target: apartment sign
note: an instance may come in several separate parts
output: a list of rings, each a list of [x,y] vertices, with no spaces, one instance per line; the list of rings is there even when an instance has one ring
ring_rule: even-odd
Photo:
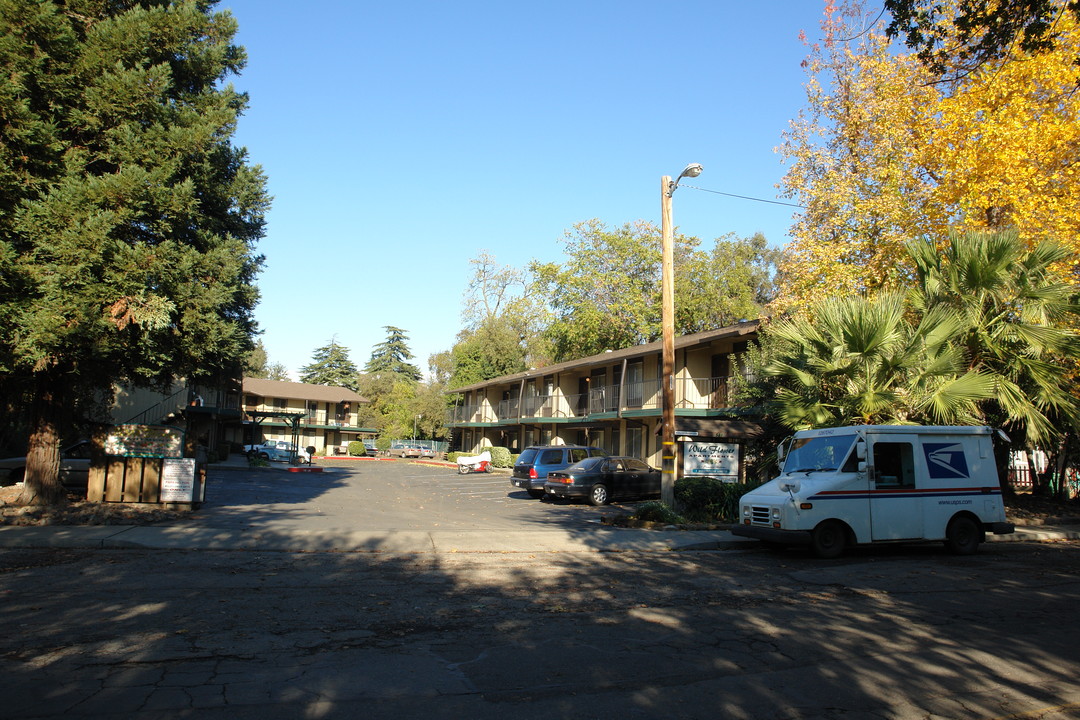
[[[737,483],[739,479],[739,444],[702,441],[682,442],[682,464],[684,476],[713,477],[728,483]]]

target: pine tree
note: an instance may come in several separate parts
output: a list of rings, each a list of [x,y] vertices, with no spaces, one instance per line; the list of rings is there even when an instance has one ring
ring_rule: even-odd
[[[0,73],[0,121],[5,131],[0,149],[0,368],[8,385],[24,387],[31,412],[25,498],[50,503],[64,499],[58,476],[60,438],[70,420],[67,412],[84,413],[92,397],[108,397],[115,382],[160,386],[181,375],[197,382],[239,365],[252,347],[257,290],[254,281],[263,259],[254,253],[269,202],[262,172],[229,142],[247,98],[222,81],[245,64],[244,50],[232,43],[237,27],[229,12],[213,13],[213,1],[0,0]]]
[[[330,343],[313,351],[313,362],[301,369],[301,382],[316,384],[345,387],[354,391],[358,389],[357,379],[358,373],[357,367],[350,360],[348,350],[336,343],[336,338],[331,338]]]
[[[384,342],[375,346],[368,362],[365,366],[365,372],[371,374],[392,373],[408,379],[417,383],[422,377],[420,370],[414,365],[406,361],[414,358],[409,349],[407,343],[408,338],[404,330],[391,326],[384,326],[388,336]]]

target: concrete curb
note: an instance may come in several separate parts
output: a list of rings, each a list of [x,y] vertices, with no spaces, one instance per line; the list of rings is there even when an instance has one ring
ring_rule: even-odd
[[[607,528],[584,529],[580,532],[557,530],[507,532],[467,531],[358,531],[349,529],[313,531],[269,527],[258,530],[238,530],[201,527],[160,526],[2,526],[0,530],[0,548],[62,548],[292,551],[296,552],[425,553],[653,552],[751,549],[759,546],[755,540],[733,536],[729,531],[666,531]],[[1014,535],[987,535],[987,542],[1044,542],[1080,539],[1080,529],[1029,527],[1019,527]]]

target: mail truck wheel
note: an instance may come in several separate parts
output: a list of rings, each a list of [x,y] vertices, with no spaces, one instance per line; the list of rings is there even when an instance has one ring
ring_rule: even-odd
[[[841,556],[846,548],[847,536],[846,529],[840,522],[833,520],[827,520],[818,525],[812,533],[812,546],[814,553],[818,558],[827,559],[833,559]]]
[[[958,555],[970,555],[975,553],[981,540],[981,532],[977,524],[970,516],[958,516],[951,520],[946,531],[946,547],[952,553]]]

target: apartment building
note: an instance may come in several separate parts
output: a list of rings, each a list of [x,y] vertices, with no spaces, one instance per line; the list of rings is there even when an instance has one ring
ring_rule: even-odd
[[[656,467],[661,467],[662,378],[662,342],[653,342],[489,380],[453,390],[457,403],[450,411],[447,424],[454,432],[454,445],[465,452],[479,452],[490,446],[506,446],[514,452],[535,444],[587,444],[602,447],[610,453],[638,457]],[[742,476],[742,443],[761,431],[746,409],[735,407],[730,395],[733,377],[743,374],[743,355],[757,334],[759,322],[749,321],[725,328],[678,337],[675,341],[675,412],[679,475],[698,474],[734,480]]]
[[[352,441],[376,435],[378,430],[360,426],[358,409],[368,401],[356,392],[343,387],[281,381],[244,377],[243,382],[244,444],[256,444],[272,439],[293,442],[300,448],[315,447],[317,453],[322,453],[326,447],[338,448]]]

